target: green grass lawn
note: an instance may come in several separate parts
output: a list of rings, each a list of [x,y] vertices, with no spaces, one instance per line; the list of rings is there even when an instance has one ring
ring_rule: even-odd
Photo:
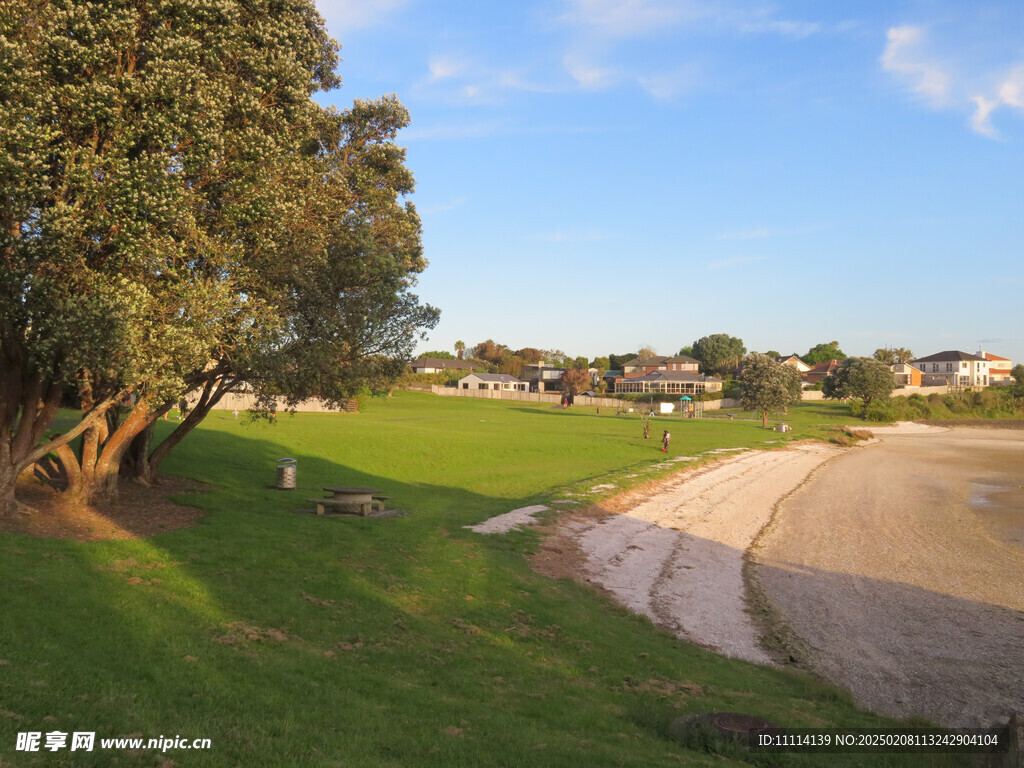
[[[0,613],[0,766],[404,766],[936,765],[935,756],[892,755],[754,756],[733,749],[722,755],[680,749],[666,734],[672,719],[691,712],[736,711],[759,715],[784,725],[865,727],[888,722],[854,707],[846,695],[805,676],[727,659],[679,641],[573,582],[549,580],[530,571],[527,557],[538,541],[532,530],[485,538],[463,527],[524,505],[586,494],[596,484],[628,485],[668,472],[658,439],[667,424],[673,435],[671,456],[693,456],[720,447],[767,447],[825,432],[825,424],[850,421],[841,405],[802,405],[787,417],[796,430],[783,436],[746,421],[654,420],[650,440],[642,440],[640,419],[601,411],[398,393],[391,399],[369,401],[362,414],[280,416],[276,424],[236,422],[228,413],[215,413],[170,456],[163,470],[209,483],[210,490],[184,500],[207,512],[196,527],[143,540],[81,543],[0,534],[0,576],[5,586]],[[95,732],[98,738],[124,736],[210,738],[209,751],[15,752],[17,732]],[[409,516],[381,519],[325,519],[291,513],[329,484],[380,487]],[[298,491],[274,491],[275,461],[285,456],[298,459]]]

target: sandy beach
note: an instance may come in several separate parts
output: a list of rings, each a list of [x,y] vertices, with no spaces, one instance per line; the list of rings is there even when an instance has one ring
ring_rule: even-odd
[[[751,553],[761,591],[806,646],[811,668],[850,690],[863,705],[896,716],[921,715],[946,725],[989,725],[1008,709],[1024,710],[1024,430],[957,429],[942,432],[878,430],[881,441],[852,451],[821,468],[812,479],[780,504],[776,516]]]
[[[538,568],[559,576],[571,575],[607,591],[622,604],[688,640],[730,656],[766,664],[795,652],[803,666],[845,687],[864,705],[895,716],[920,715],[948,725],[991,724],[1010,707],[1024,712],[1024,474],[1024,430],[946,429],[917,425],[877,429],[878,440],[849,449],[814,443],[735,455],[618,498],[600,507],[563,515],[537,557]],[[786,627],[792,648],[779,648],[779,637],[751,607],[766,601]]]

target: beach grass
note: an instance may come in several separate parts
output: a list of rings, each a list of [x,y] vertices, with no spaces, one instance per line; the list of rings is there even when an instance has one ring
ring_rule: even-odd
[[[856,708],[845,693],[807,676],[726,658],[678,640],[574,581],[548,579],[531,571],[528,557],[539,541],[532,530],[485,537],[463,528],[524,505],[589,498],[672,471],[671,456],[705,460],[715,448],[770,447],[823,430],[829,411],[793,412],[794,432],[779,435],[750,422],[654,420],[650,440],[643,440],[639,419],[586,409],[398,393],[392,399],[368,401],[361,414],[303,414],[255,424],[216,411],[172,454],[163,470],[208,484],[206,491],[178,499],[206,512],[193,528],[143,539],[88,543],[0,534],[0,577],[5,585],[0,628],[0,766],[311,766],[429,766],[918,765],[966,764],[934,755],[751,755],[740,749],[684,749],[672,739],[670,723],[684,714],[726,711],[749,713],[791,727],[878,727],[892,722]],[[134,751],[14,751],[18,732],[95,732],[99,738],[124,736],[210,738],[209,750]],[[391,518],[321,518],[293,513],[330,484],[379,487],[405,515]],[[297,458],[297,491],[275,490],[275,461]],[[657,450],[665,426],[674,435],[669,456]]]

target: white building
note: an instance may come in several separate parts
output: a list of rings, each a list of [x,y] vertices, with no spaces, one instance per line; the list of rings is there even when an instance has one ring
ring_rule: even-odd
[[[498,390],[503,391],[528,391],[528,383],[508,374],[473,373],[458,381],[458,389]]]
[[[952,387],[965,387],[986,386],[990,385],[990,362],[983,357],[959,351],[945,351],[910,361],[922,374],[922,385],[927,386],[946,385]]]

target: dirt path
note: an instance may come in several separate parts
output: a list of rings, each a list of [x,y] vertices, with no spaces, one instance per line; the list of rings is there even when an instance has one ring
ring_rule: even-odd
[[[882,439],[821,468],[809,482],[785,500],[752,554],[760,589],[808,648],[812,668],[851,690],[860,703],[896,716],[922,715],[948,725],[989,725],[1009,707],[1024,712],[1024,433],[1018,430],[959,429],[937,433],[921,428],[915,432],[878,430]]]

